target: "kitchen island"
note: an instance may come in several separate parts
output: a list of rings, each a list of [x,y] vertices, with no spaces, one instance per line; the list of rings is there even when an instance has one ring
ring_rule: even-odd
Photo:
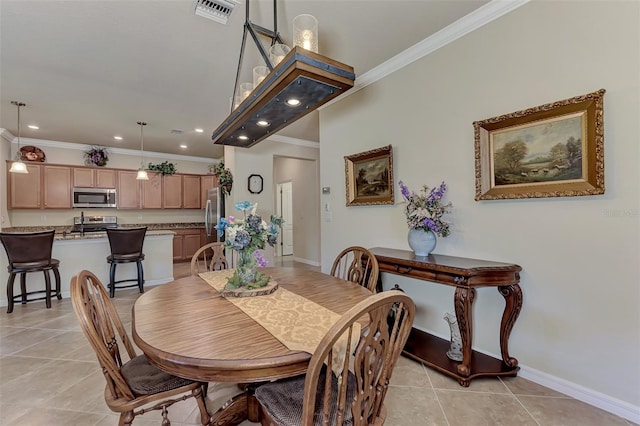
[[[81,234],[76,233],[56,234],[53,243],[52,257],[60,261],[59,269],[61,277],[61,293],[63,298],[70,298],[70,281],[73,275],[84,269],[91,271],[97,276],[106,287],[109,281],[109,265],[106,260],[110,252],[109,242],[105,232]],[[145,288],[173,281],[173,239],[175,232],[168,230],[147,230],[143,247],[145,258],[143,262],[145,281]],[[32,273],[27,275],[27,285],[28,291],[44,289],[44,274]],[[116,273],[116,279],[132,278],[136,276],[136,264],[120,264]],[[0,276],[0,284],[4,290],[8,276],[6,253],[1,253],[0,258]],[[0,291],[0,306],[7,306],[6,292]],[[31,305],[41,303],[44,309],[44,301],[31,302]],[[17,303],[16,310],[21,306]],[[18,280],[15,287],[19,287]]]

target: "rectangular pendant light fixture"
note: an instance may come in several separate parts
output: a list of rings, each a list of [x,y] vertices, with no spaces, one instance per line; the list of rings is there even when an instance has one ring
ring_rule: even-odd
[[[353,87],[355,78],[354,68],[300,47],[294,47],[287,55],[262,81],[251,93],[223,122],[213,133],[212,138],[214,143],[248,148],[292,123]]]

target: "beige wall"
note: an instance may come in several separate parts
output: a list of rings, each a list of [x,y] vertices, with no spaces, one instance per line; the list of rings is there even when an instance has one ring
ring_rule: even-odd
[[[292,182],[293,222],[293,239],[294,251],[293,255],[296,260],[316,265],[320,265],[320,223],[320,214],[318,190],[319,172],[318,161],[276,156],[274,160],[274,184]]]
[[[95,209],[46,210],[17,209],[7,211],[9,225],[2,225],[3,227],[16,226],[52,226],[73,225],[73,216],[79,216],[82,210],[87,214],[98,215],[116,215],[120,224],[148,223],[203,222],[204,218],[202,210],[198,209],[140,210]],[[21,144],[26,145],[34,145],[45,151],[47,163],[71,165],[84,165],[84,152],[88,146],[75,144],[21,138]],[[150,152],[144,154],[144,165],[150,162],[155,164],[167,161],[174,163],[179,173],[207,174],[209,165],[217,161],[211,159],[154,153]],[[113,148],[111,151],[107,167],[113,168],[136,169],[140,167],[140,158],[139,151]],[[0,194],[2,198],[1,206],[6,206],[6,174],[2,173]],[[17,150],[17,144],[10,144],[10,148],[13,157]],[[6,163],[0,154],[3,169]],[[4,140],[0,136],[0,144]]]
[[[286,157],[308,160],[310,164],[319,160],[319,149],[312,143],[301,141],[297,143],[286,143],[271,139],[267,139],[248,149],[243,148],[225,147],[225,165],[232,170],[234,177],[234,183],[231,196],[227,198],[226,215],[239,213],[234,210],[234,203],[247,200],[253,203],[258,203],[258,211],[265,219],[275,212],[275,203],[276,199],[275,190],[277,185],[274,168],[275,158]],[[305,256],[313,256],[313,244],[320,240],[317,219],[315,225],[311,225],[311,220],[307,220],[302,223],[309,223],[309,227],[295,232],[303,232],[310,242],[303,245],[306,251]],[[308,181],[294,186],[294,191],[301,190],[306,190],[311,200],[315,198],[315,214],[318,215],[318,180],[316,175],[316,180]],[[264,181],[264,191],[260,194],[250,194],[247,187],[247,180],[250,174],[260,174]],[[275,251],[269,247],[265,252],[267,260],[272,261]],[[308,261],[319,262],[320,258],[303,258],[294,251],[294,256]],[[311,211],[314,207],[308,206],[305,210],[305,214],[310,216],[314,215]],[[280,170],[278,176],[288,171]]]
[[[396,191],[396,206],[345,207],[343,156],[386,145],[393,144],[395,181],[402,180],[413,189],[445,181],[449,185],[448,198],[454,204],[452,236],[438,239],[437,253],[521,264],[524,305],[509,342],[511,354],[520,360],[524,373],[586,391],[632,412],[640,405],[639,224],[639,162],[640,3],[636,1],[533,1],[321,111],[321,186],[331,186],[331,195],[321,195],[321,205],[331,204],[332,222],[322,222],[322,268],[327,272],[336,253],[350,244],[408,249],[402,198]],[[605,88],[605,194],[601,196],[474,202],[474,143],[472,122],[594,91]],[[398,282],[419,304],[415,326],[448,337],[448,328],[441,316],[452,309],[452,288],[385,275],[385,287]],[[476,297],[474,347],[487,353],[499,354],[498,328],[504,301],[495,289],[480,289]]]

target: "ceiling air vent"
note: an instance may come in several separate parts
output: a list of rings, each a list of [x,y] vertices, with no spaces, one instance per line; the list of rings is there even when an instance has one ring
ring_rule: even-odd
[[[238,0],[196,0],[195,14],[202,17],[224,24],[226,24],[235,7],[240,4]]]

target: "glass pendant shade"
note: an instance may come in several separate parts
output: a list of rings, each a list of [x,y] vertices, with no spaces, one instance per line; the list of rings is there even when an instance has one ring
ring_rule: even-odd
[[[138,170],[136,178],[138,180],[149,180],[148,174],[146,170],[143,170],[142,168]]]
[[[257,66],[253,68],[253,86],[254,88],[258,86],[266,77],[269,73],[269,71],[268,67],[264,66]]]
[[[270,48],[269,53],[270,61],[274,67],[279,64],[290,51],[291,50],[288,45],[282,44],[275,44]]]
[[[298,46],[318,54],[318,21],[314,16],[307,14],[297,15],[293,20],[293,28],[294,46]]]
[[[239,93],[241,101],[245,99],[250,95],[254,88],[253,83],[240,83],[239,88]]]
[[[14,173],[28,173],[28,171],[25,163],[21,161],[16,161],[11,164],[11,167],[9,171],[9,172]]]

